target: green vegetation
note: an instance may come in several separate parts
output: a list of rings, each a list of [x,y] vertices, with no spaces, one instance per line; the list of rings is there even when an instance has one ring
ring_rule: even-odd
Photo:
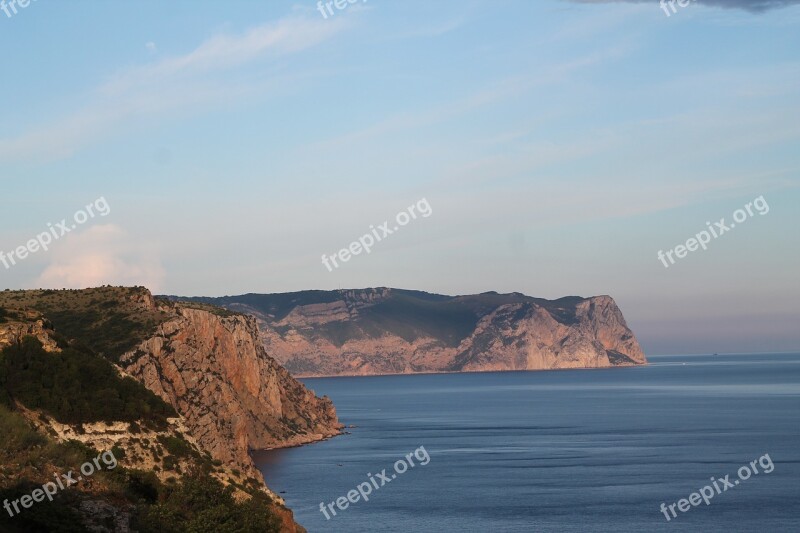
[[[235,316],[245,316],[244,314],[233,311],[214,305],[207,304],[195,301],[181,301],[180,305],[185,308],[202,310],[223,318]],[[157,301],[162,304],[174,307],[177,303],[175,301],[163,298],[157,298]]]
[[[81,517],[72,505],[67,504],[73,495],[69,493],[57,494],[52,502],[46,499],[21,513],[11,518],[7,512],[0,513],[0,531],[7,533],[86,533],[90,532],[81,524]],[[21,482],[13,487],[6,489],[0,489],[0,501],[13,501],[30,494],[33,490],[42,488],[40,483]]]
[[[458,298],[436,295],[418,291],[391,289],[390,297],[360,310],[357,319],[350,321],[337,321],[315,326],[313,334],[323,336],[339,347],[352,338],[381,337],[387,330],[410,342],[424,336],[429,336],[440,339],[450,346],[455,346],[473,331],[480,317],[473,307]],[[206,297],[178,298],[183,306],[188,302],[214,305],[227,307],[244,305],[273,323],[285,318],[295,307],[313,304],[331,303],[352,298],[352,293],[369,295],[371,288],[359,291],[306,291],[278,294],[251,294],[214,298]]]
[[[158,441],[162,444],[169,454],[178,457],[187,457],[194,451],[187,441],[181,438],[173,436],[159,436]]]
[[[175,533],[212,531],[226,533],[276,533],[280,531],[280,520],[275,513],[275,506],[266,495],[256,490],[247,490],[253,498],[239,503],[233,498],[233,488],[225,487],[211,476],[209,470],[201,464],[188,476],[162,484],[153,472],[127,469],[120,465],[115,469],[98,471],[92,477],[94,488],[92,499],[100,499],[118,508],[134,505],[133,526],[141,533]],[[0,502],[5,499],[16,500],[50,480],[54,473],[77,469],[81,464],[97,456],[97,452],[77,442],[57,443],[36,432],[22,416],[0,404],[0,464],[4,465],[0,479]],[[86,532],[77,509],[86,496],[78,485],[57,493],[52,503],[45,500],[11,518],[0,508],[0,531],[7,533],[51,532],[60,533]]]
[[[102,421],[142,421],[156,428],[166,427],[166,418],[176,416],[174,409],[138,382],[130,378],[121,378],[113,365],[98,355],[80,349],[69,347],[58,353],[45,353],[39,340],[29,336],[20,344],[7,347],[0,354],[0,402],[10,405],[17,400],[30,409],[42,410],[60,422],[73,424]]]
[[[149,298],[149,292],[145,288],[102,287],[93,289],[56,291],[52,290],[6,291],[0,292],[0,307],[38,310],[48,318],[60,334],[81,344],[116,363],[122,355],[151,336],[166,317],[161,313],[148,307],[145,303]]]
[[[46,476],[58,469],[65,471],[80,465],[86,460],[87,448],[76,442],[59,444],[36,432],[23,417],[0,404],[0,464],[4,465],[5,474],[0,482],[0,501],[7,499],[13,501],[41,486],[46,479],[30,479],[24,476],[14,479],[13,475],[22,471],[47,472]],[[11,533],[46,532],[70,533],[87,531],[80,524],[79,515],[66,502],[71,498],[69,493],[57,495],[53,502],[45,501],[12,518],[4,511],[0,515],[0,531]],[[10,469],[8,465],[15,465],[15,470]]]
[[[161,486],[158,504],[141,508],[133,527],[143,532],[182,533],[204,533],[210,531],[221,533],[277,533],[281,531],[281,522],[272,510],[272,503],[265,494],[255,493],[251,499],[240,503],[235,501],[232,487],[225,487],[218,481],[206,474],[196,472],[184,478],[180,483],[168,486]]]

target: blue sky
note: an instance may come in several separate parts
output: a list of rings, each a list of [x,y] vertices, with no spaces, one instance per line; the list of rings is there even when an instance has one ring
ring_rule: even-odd
[[[799,223],[800,219],[800,7],[790,6],[758,12],[693,3],[668,17],[655,2],[368,0],[322,17],[315,2],[202,1],[68,2],[38,0],[9,18],[0,10],[0,107],[0,175],[5,209],[0,210],[0,250],[9,252],[96,199],[105,198],[112,212],[91,220],[0,274],[5,288],[76,287],[104,284],[143,284],[162,294],[207,295],[386,286],[459,294],[493,290],[545,296],[612,294],[648,353],[739,352],[800,349]],[[761,195],[771,208],[666,269],[656,257]],[[322,254],[330,256],[424,197],[434,214],[416,220],[331,273],[319,261]]]

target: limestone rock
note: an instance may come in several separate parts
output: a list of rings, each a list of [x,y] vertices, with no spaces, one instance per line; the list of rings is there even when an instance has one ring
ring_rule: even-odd
[[[225,316],[205,310],[178,305],[161,310],[174,313],[175,317],[160,325],[155,335],[121,358],[120,363],[124,370],[173,406],[184,419],[190,434],[212,457],[252,475],[258,476],[249,454],[250,450],[298,445],[324,439],[339,434],[341,427],[331,400],[317,398],[265,352],[254,318],[236,314]]]

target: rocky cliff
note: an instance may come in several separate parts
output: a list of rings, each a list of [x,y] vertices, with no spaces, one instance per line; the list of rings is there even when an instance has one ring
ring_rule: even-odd
[[[236,314],[225,315],[211,310],[195,309],[180,305],[166,305],[160,310],[173,317],[160,325],[154,335],[120,358],[120,364],[124,370],[173,406],[185,419],[191,436],[216,459],[252,475],[257,475],[249,454],[251,450],[298,445],[324,439],[340,433],[340,426],[331,400],[318,398],[295,379],[265,352],[254,318]]]
[[[517,293],[507,294],[490,293],[455,297],[386,288],[360,290],[316,291],[268,295],[248,295],[218,298],[193,298],[189,300],[217,305],[256,316],[267,351],[296,376],[369,375],[396,373],[559,369],[564,368],[595,368],[646,364],[646,358],[614,300],[607,295],[588,298],[568,297],[550,301]]]
[[[205,305],[173,303],[155,299],[145,288],[104,287],[84,290],[0,291],[0,492],[11,497],[32,484],[42,484],[44,474],[78,466],[84,445],[100,450],[115,449],[121,468],[110,481],[93,477],[51,512],[71,514],[70,523],[80,521],[93,531],[128,531],[134,521],[138,531],[175,533],[202,526],[214,530],[221,523],[238,531],[303,532],[279,497],[266,488],[249,455],[249,450],[297,445],[337,435],[341,428],[330,400],[317,398],[265,352],[254,318]],[[38,524],[52,522],[50,507],[41,507],[42,512],[12,518],[21,530],[40,530]],[[6,531],[5,517],[0,516],[0,531]]]
[[[642,364],[646,362],[644,355],[613,299],[607,296],[599,296],[576,303],[573,318],[560,318],[536,303],[516,303],[502,305],[481,319],[474,332],[460,344],[451,363],[447,366],[448,370],[476,371],[497,370],[528,370],[570,368],[594,368]]]

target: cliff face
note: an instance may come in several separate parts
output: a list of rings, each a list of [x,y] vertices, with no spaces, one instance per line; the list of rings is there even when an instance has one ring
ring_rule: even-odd
[[[596,368],[646,363],[645,357],[612,297],[602,296],[584,300],[576,305],[574,320],[560,322],[546,309],[534,303],[522,303],[503,305],[482,319],[474,333],[459,345],[458,351],[448,369],[466,371],[560,369],[571,368]]]
[[[204,450],[209,451],[213,457],[252,475],[257,473],[249,455],[250,450],[297,445],[327,438],[339,433],[340,426],[331,400],[318,398],[295,379],[265,352],[254,319],[240,315],[223,316],[208,310],[178,306],[160,309],[175,316],[159,326],[155,334],[119,360],[123,369],[173,406],[184,418],[191,434]]]
[[[308,376],[353,375],[453,371],[533,370],[569,368],[593,368],[646,364],[646,358],[613,299],[607,295],[590,298],[569,297],[552,301],[529,297],[518,293],[508,294],[486,293],[478,295],[453,297],[392,289],[372,289],[324,292],[320,291],[271,295],[247,295],[235,297],[194,299],[251,314],[257,317],[266,350],[295,375]]]
[[[2,450],[0,489],[14,489],[16,483],[42,484],[44,472],[60,472],[67,458],[70,466],[86,459],[78,448],[60,443],[75,440],[99,450],[117,450],[120,467],[149,473],[144,478],[126,473],[109,485],[96,478],[86,479],[62,507],[94,531],[128,531],[133,511],[152,514],[156,522],[168,491],[192,490],[217,491],[212,510],[205,500],[176,502],[175,516],[200,516],[204,524],[244,524],[237,501],[262,520],[265,531],[303,532],[281,498],[259,483],[260,476],[247,453],[254,448],[292,446],[337,435],[341,428],[330,400],[318,398],[265,353],[254,319],[209,306],[172,304],[155,300],[145,288],[104,287],[94,289],[63,291],[0,291],[0,434],[28,434],[16,441],[20,449]],[[232,500],[212,485],[210,477],[234,488]],[[60,383],[70,394],[52,394],[53,383]],[[65,360],[73,366],[65,373]],[[160,400],[173,405],[177,414]]]

